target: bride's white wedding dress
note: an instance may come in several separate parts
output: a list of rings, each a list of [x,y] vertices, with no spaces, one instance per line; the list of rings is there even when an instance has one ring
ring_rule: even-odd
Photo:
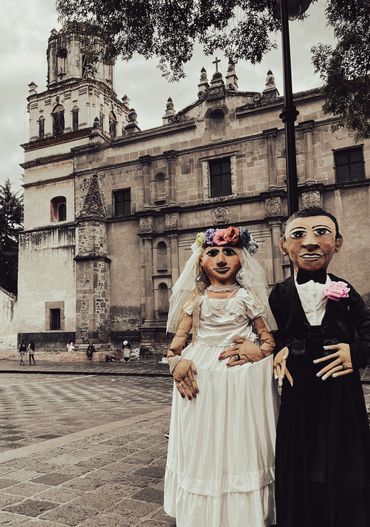
[[[191,401],[182,398],[174,387],[164,493],[164,508],[167,514],[176,518],[176,527],[264,527],[272,525],[275,521],[274,490],[274,452],[277,409],[277,395],[273,380],[273,356],[268,357],[258,362],[228,368],[225,361],[219,361],[218,356],[231,342],[232,337],[239,335],[255,340],[251,321],[260,315],[246,289],[239,289],[234,297],[221,300],[202,296],[199,305],[199,329],[195,341],[184,349],[182,356],[193,361],[197,370],[198,396]]]

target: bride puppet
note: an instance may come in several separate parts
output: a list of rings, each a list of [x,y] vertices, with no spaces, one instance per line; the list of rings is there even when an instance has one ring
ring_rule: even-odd
[[[168,352],[168,360],[174,380],[174,389],[165,480],[164,508],[167,514],[176,518],[176,527],[268,527],[275,522],[274,493],[274,453],[277,398],[273,383],[272,369],[274,342],[270,330],[275,329],[275,323],[267,302],[267,288],[263,269],[253,256],[258,247],[245,227],[229,227],[224,229],[209,229],[204,233],[198,233],[189,260],[174,287],[170,302],[167,330],[175,334]],[[186,346],[190,333],[192,333],[192,343]]]

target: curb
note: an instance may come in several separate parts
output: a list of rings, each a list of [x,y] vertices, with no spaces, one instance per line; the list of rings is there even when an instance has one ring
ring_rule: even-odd
[[[117,372],[91,371],[87,371],[65,370],[61,371],[51,370],[31,370],[25,371],[12,369],[8,369],[4,370],[0,369],[0,374],[5,374],[9,373],[14,374],[20,374],[33,375],[37,374],[58,375],[84,375],[113,376],[154,377],[171,377],[170,373],[160,372]]]

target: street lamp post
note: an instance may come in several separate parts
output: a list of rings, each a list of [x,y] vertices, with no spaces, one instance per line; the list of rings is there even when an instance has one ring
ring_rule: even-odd
[[[312,0],[280,0],[280,15],[282,38],[283,68],[284,88],[284,107],[279,117],[283,121],[285,129],[285,143],[286,165],[288,216],[298,210],[298,184],[296,160],[295,129],[295,122],[299,113],[294,104],[293,97],[290,50],[289,27],[289,18],[294,18],[304,13],[308,8]]]

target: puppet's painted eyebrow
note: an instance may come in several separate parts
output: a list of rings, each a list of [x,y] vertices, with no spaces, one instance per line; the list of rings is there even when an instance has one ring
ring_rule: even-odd
[[[333,229],[329,226],[325,224],[318,224],[320,225],[315,225],[311,228],[315,229],[320,228],[325,228],[329,230],[331,233]]]
[[[289,229],[289,233],[293,232],[297,230],[302,230],[307,231],[307,228],[302,226],[295,226],[297,227],[293,227],[290,231]]]

